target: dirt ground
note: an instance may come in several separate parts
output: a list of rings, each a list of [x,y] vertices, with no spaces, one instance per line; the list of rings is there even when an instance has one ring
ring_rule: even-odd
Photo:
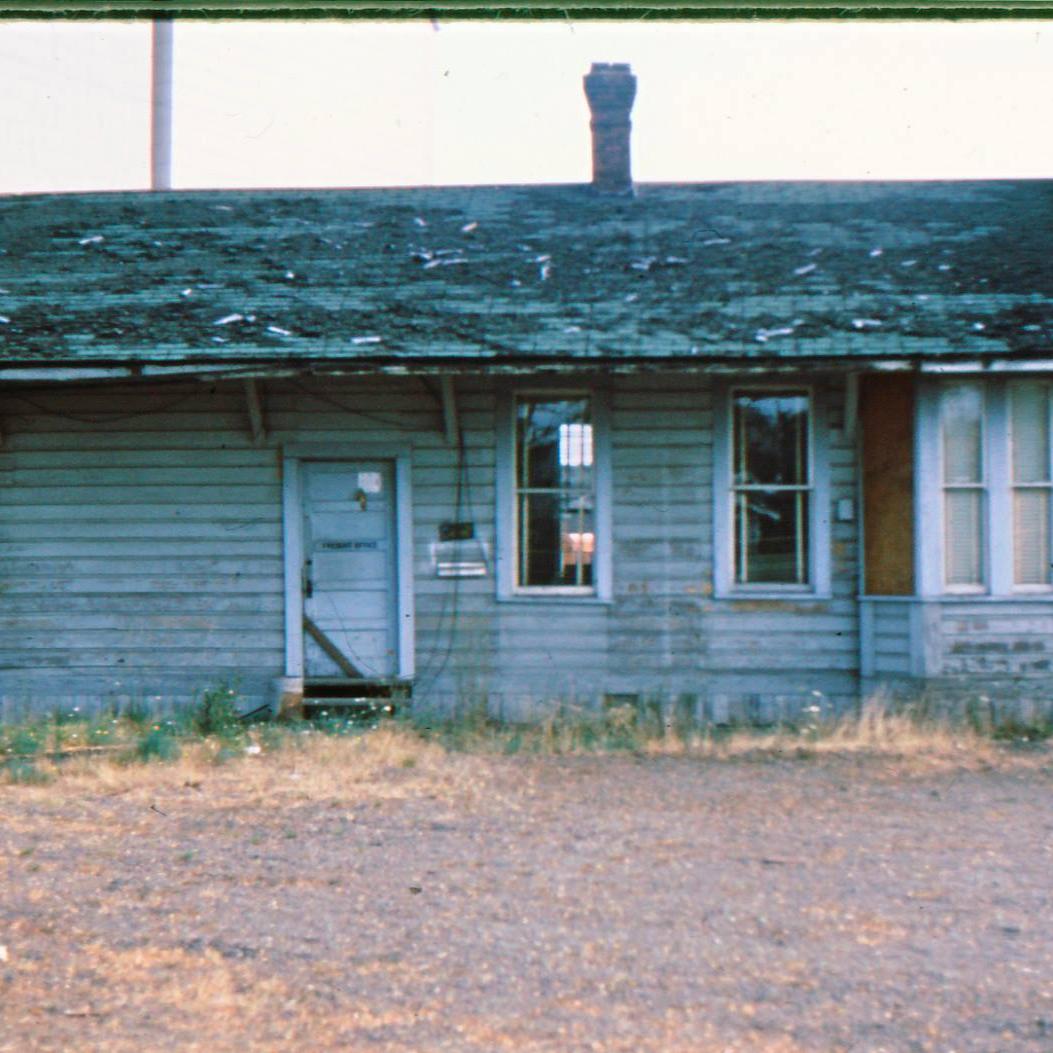
[[[311,751],[247,757],[213,769],[179,763],[65,778],[48,787],[0,787],[0,1051],[95,1050],[632,1051],[1028,1053],[1053,1049],[1053,758],[938,766],[886,758],[501,757],[446,755],[434,747],[402,744],[377,760],[346,742]]]

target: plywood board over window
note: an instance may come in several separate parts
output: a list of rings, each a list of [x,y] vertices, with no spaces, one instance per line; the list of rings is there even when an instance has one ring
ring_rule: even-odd
[[[861,430],[864,533],[864,572],[865,592],[869,595],[912,595],[914,590],[914,380],[911,376],[876,376],[862,378],[859,420]]]

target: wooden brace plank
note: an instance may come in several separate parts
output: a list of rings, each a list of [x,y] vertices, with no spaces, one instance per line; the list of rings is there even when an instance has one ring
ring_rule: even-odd
[[[243,381],[252,437],[255,445],[261,445],[265,442],[267,437],[259,386],[256,379],[248,378]]]
[[[443,375],[439,378],[440,383],[442,402],[444,433],[446,441],[450,446],[458,446],[460,439],[460,429],[457,409],[455,388],[453,378],[448,375]]]
[[[304,629],[325,653],[341,670],[349,679],[366,679],[363,675],[316,624],[304,613],[303,620]]]

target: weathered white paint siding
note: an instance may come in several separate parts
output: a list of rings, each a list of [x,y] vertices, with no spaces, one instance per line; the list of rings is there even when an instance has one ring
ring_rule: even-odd
[[[604,695],[631,696],[688,708],[701,717],[773,719],[811,703],[828,710],[856,699],[862,652],[867,681],[924,673],[938,677],[1048,677],[1053,624],[1053,602],[871,602],[859,636],[857,520],[837,521],[838,501],[857,499],[854,441],[842,431],[843,388],[835,382],[815,389],[826,425],[830,486],[831,594],[828,598],[716,598],[713,593],[713,426],[717,388],[708,379],[656,375],[602,380],[609,397],[614,576],[612,600],[495,598],[495,419],[504,382],[469,378],[456,381],[466,463],[458,496],[458,454],[444,437],[439,387],[415,378],[272,381],[262,386],[268,435],[262,446],[252,444],[243,390],[237,382],[6,393],[0,402],[7,435],[0,462],[0,696],[9,716],[23,708],[138,701],[185,702],[210,685],[236,678],[247,698],[263,703],[284,666],[281,447],[291,444],[411,448],[416,636],[415,698],[424,706],[483,705],[512,718],[551,704],[595,705]],[[471,520],[489,555],[491,571],[485,578],[438,579],[431,555],[441,521]]]
[[[865,599],[861,602],[862,672],[867,677],[899,679],[915,675],[917,646],[913,643],[917,620],[911,616],[916,603],[912,598],[882,597]]]
[[[609,382],[613,492],[614,595],[612,602],[495,598],[495,578],[436,579],[431,553],[440,521],[471,518],[493,561],[496,382],[460,379],[456,388],[467,463],[458,501],[457,451],[444,440],[438,390],[415,378],[272,382],[263,386],[268,438],[264,447],[252,445],[243,391],[237,383],[41,391],[0,400],[9,438],[0,460],[0,576],[4,604],[0,627],[0,691],[8,708],[141,700],[182,701],[223,679],[238,678],[247,697],[263,702],[283,663],[283,585],[280,454],[283,443],[412,447],[417,668],[415,696],[427,705],[484,703],[511,717],[544,703],[594,704],[603,694],[632,694],[663,701],[685,696],[701,715],[776,714],[789,697],[850,696],[855,675],[855,523],[833,524],[834,594],[830,600],[717,600],[712,597],[713,387],[704,379],[643,377]],[[853,450],[834,428],[831,445],[832,499],[854,497]],[[838,391],[820,393],[833,419],[839,413]]]
[[[200,385],[181,388],[34,392],[29,398],[47,414],[19,398],[3,400],[7,430],[0,495],[0,689],[6,707],[161,699],[218,683],[225,676],[239,674],[250,691],[275,668],[275,650],[282,642],[281,594],[273,587],[281,572],[280,491],[274,450],[252,448],[242,437],[242,403],[233,390],[211,392]]]
[[[1046,600],[965,601],[946,602],[941,605],[941,638],[940,671],[943,675],[985,678],[1015,677],[1049,681],[1053,680],[1053,602]]]

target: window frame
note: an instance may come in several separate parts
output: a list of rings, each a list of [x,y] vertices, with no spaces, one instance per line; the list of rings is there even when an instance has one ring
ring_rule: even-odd
[[[825,600],[831,597],[829,437],[824,404],[817,384],[788,377],[784,380],[758,382],[748,378],[734,379],[717,387],[715,394],[713,457],[714,515],[713,521],[714,595],[718,598],[741,599]],[[808,400],[808,555],[809,580],[804,583],[739,583],[735,581],[735,495],[738,491],[734,477],[735,440],[733,399],[739,393],[801,392]]]
[[[1048,596],[1053,590],[1053,541],[1053,379],[1037,378],[1015,378],[1005,383],[1005,394],[1008,429],[1008,456],[1007,460],[1010,513],[1013,518],[1010,534],[1012,567],[1012,591],[1018,595]],[[1018,482],[1015,477],[1012,446],[1013,432],[1013,389],[1024,384],[1032,384],[1039,387],[1044,395],[1047,433],[1046,462],[1046,480],[1041,482]],[[1023,491],[1042,492],[1047,496],[1047,556],[1050,561],[1046,568],[1047,579],[1046,583],[1020,583],[1016,581],[1016,493]]]
[[[971,378],[960,378],[942,383],[937,397],[938,439],[938,473],[940,493],[940,573],[943,594],[972,596],[986,594],[992,577],[991,488],[993,468],[991,450],[992,416],[998,416],[992,403],[991,393],[985,383]],[[946,476],[946,445],[943,427],[943,399],[948,390],[967,385],[978,387],[980,396],[980,477],[979,482],[948,483]],[[947,495],[951,492],[975,492],[979,494],[980,512],[980,583],[949,583],[947,579]]]
[[[1011,390],[1016,384],[1034,384],[1045,388],[1050,416],[1049,455],[1053,459],[1053,378],[1042,376],[991,377],[974,374],[925,380],[920,384],[917,411],[916,493],[918,550],[916,554],[920,595],[950,599],[1031,599],[1048,601],[1053,593],[1053,567],[1047,583],[1016,584],[1015,575],[1015,536],[1014,495],[1017,489],[1029,488],[1029,483],[1018,487],[1013,476]],[[943,393],[949,386],[975,382],[981,389],[985,406],[982,421],[982,456],[984,468],[982,525],[984,534],[982,542],[983,583],[978,586],[948,586],[946,580],[945,521],[943,499],[943,443],[941,413]],[[1053,510],[1053,479],[1048,488]]]
[[[606,391],[593,386],[560,384],[551,386],[536,382],[502,392],[498,396],[495,494],[496,500],[496,584],[498,600],[532,602],[558,599],[560,603],[609,603],[612,597],[612,544],[609,403]],[[594,579],[592,585],[520,585],[518,581],[519,566],[517,508],[518,490],[516,480],[517,437],[516,422],[517,403],[520,398],[559,399],[589,399],[590,405],[594,483],[593,527],[595,536],[592,562]]]

